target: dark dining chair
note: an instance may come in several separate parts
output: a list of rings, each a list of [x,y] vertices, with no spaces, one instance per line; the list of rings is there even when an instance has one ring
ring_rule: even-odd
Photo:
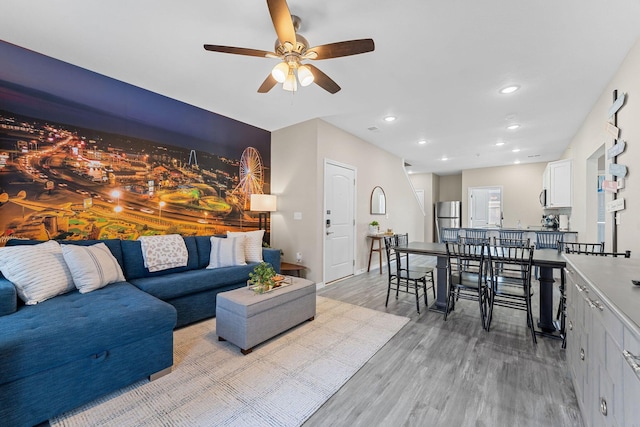
[[[397,300],[400,292],[407,293],[412,293],[415,295],[417,312],[420,313],[420,295],[421,293],[427,307],[428,303],[427,290],[426,284],[427,280],[425,273],[401,269],[401,255],[393,249],[397,244],[397,236],[384,236],[385,252],[387,260],[388,278],[388,287],[385,307],[387,307],[391,292],[393,289]]]
[[[564,232],[554,231],[549,231],[545,232],[536,232],[536,240],[535,249],[555,249],[561,252],[564,242]],[[535,271],[535,275],[536,279],[539,279],[538,269],[536,266]]]
[[[581,254],[590,255],[595,255],[603,253],[604,249],[604,242],[596,243],[570,242],[566,242],[563,244],[565,253]]]
[[[630,258],[631,254],[631,250],[627,250],[623,252],[603,252],[596,255],[602,256],[615,257],[619,257]]]
[[[461,242],[469,244],[488,244],[489,240],[487,236],[487,230],[469,229],[465,229],[465,234],[463,238],[461,238]]]
[[[548,231],[544,232],[536,232],[536,249],[556,249],[561,248],[564,240],[564,232],[554,231]]]
[[[530,331],[533,342],[537,343],[533,320],[531,299],[533,294],[531,283],[532,264],[534,248],[527,246],[505,246],[493,245],[488,248],[490,285],[487,330],[489,332],[494,311],[494,307],[497,306],[526,311],[527,325]]]
[[[522,239],[524,236],[524,230],[504,230],[500,229],[498,237],[500,238],[511,239]]]
[[[564,243],[564,249],[567,254],[575,254],[594,255],[598,256],[619,257],[630,258],[631,251],[627,250],[623,252],[605,252],[604,249],[605,244],[603,242],[599,243]]]
[[[523,239],[525,239],[523,230],[499,230],[499,234],[497,237],[502,244],[508,244],[511,240],[517,247],[521,243]]]
[[[444,320],[446,321],[450,312],[455,309],[455,304],[458,299],[463,299],[477,301],[479,305],[482,327],[486,330],[488,295],[489,294],[486,277],[486,266],[485,251],[486,245],[482,243],[478,245],[473,244],[446,242],[448,282],[448,293],[446,301],[446,307],[444,315]]]
[[[555,231],[549,231],[547,232],[536,232],[536,249],[555,249],[562,253],[565,244],[564,239],[565,232]],[[565,275],[563,270],[561,270],[560,275],[560,287],[559,285],[560,296],[556,319],[560,320],[561,324],[560,329],[562,336],[566,335],[565,330],[566,308],[565,279]],[[538,267],[535,267],[535,278],[539,280],[539,272]],[[565,346],[567,341],[563,340],[563,349]]]
[[[452,242],[456,242],[458,241],[460,229],[458,228],[443,228],[439,231],[441,231],[440,240],[441,243]]]
[[[493,245],[509,247],[530,247],[531,243],[529,238],[507,238],[493,236]]]
[[[424,274],[428,283],[427,288],[432,288],[433,298],[436,298],[434,282],[434,268],[430,267],[410,265],[409,260],[409,254],[407,253],[402,254],[398,253],[396,262],[399,262],[399,266],[401,271],[409,270],[417,274]],[[395,235],[396,241],[396,245],[401,246],[406,246],[409,242],[408,233]]]
[[[513,232],[505,232],[504,235],[501,229],[500,233],[500,237],[493,236],[493,245],[496,246],[513,247],[517,247],[526,248],[531,246],[530,239],[528,238],[523,238],[523,232],[519,231]],[[498,261],[493,267],[501,270],[502,267]]]

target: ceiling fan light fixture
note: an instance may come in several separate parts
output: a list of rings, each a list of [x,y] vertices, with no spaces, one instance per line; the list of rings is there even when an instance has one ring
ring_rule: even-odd
[[[289,73],[289,67],[287,63],[285,62],[280,62],[272,69],[271,73],[274,79],[279,83],[284,83],[286,80]]]
[[[305,87],[308,86],[313,83],[314,79],[314,77],[309,67],[305,65],[300,65],[302,66],[299,66],[297,71],[298,79],[300,82],[301,86]]]
[[[289,73],[286,77],[286,79],[283,84],[283,89],[287,91],[293,92],[297,91],[297,81],[295,75],[291,69]]]

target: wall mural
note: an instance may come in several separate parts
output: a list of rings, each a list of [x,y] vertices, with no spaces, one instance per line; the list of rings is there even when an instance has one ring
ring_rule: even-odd
[[[112,238],[135,239],[142,235],[177,233],[185,235],[205,235],[258,228],[258,213],[248,211],[250,195],[254,193],[270,193],[270,133],[266,131],[33,52],[0,41],[0,147],[0,235],[11,235],[31,238],[104,239]]]

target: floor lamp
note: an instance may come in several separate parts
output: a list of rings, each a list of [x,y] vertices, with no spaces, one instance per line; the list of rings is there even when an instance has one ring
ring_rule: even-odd
[[[269,239],[267,235],[267,229],[268,213],[276,211],[276,195],[260,194],[252,194],[250,200],[250,211],[255,212],[259,212],[259,218],[258,229],[265,230],[264,239],[265,243],[269,243]]]

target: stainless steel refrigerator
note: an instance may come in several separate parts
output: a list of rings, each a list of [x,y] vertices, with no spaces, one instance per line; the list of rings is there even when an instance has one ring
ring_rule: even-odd
[[[435,222],[436,226],[437,242],[441,242],[441,229],[446,228],[461,228],[461,201],[445,201],[435,203]]]

